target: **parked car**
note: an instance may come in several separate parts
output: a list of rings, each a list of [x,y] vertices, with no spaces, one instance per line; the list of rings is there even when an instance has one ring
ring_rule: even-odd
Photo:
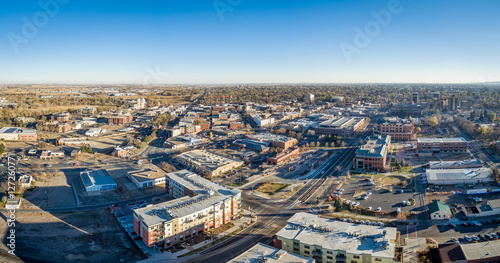
[[[119,212],[118,212],[116,213],[115,214],[116,217],[121,217],[125,215]]]
[[[480,241],[480,238],[474,235],[472,235],[471,238],[476,241]]]
[[[74,166],[80,166],[80,164],[79,163],[75,163],[75,164],[72,165]]]
[[[130,222],[129,219],[125,218],[124,218],[119,221],[122,223],[126,223]]]
[[[142,203],[137,206],[140,208],[142,208],[147,206],[147,203]]]
[[[464,238],[467,242],[471,242],[474,240],[472,238],[468,236],[464,236]]]
[[[381,210],[381,207],[379,207],[375,210],[378,212],[381,212],[382,208]]]
[[[456,228],[457,226],[455,224],[451,223],[447,225],[452,228]]]
[[[458,238],[458,240],[461,244],[462,243],[466,241],[464,238]]]
[[[459,243],[458,239],[454,237],[452,237],[451,240],[452,241],[456,243]]]
[[[125,224],[124,227],[127,228],[133,227],[133,224]]]
[[[132,206],[131,209],[132,210],[138,209],[138,207],[136,206]]]

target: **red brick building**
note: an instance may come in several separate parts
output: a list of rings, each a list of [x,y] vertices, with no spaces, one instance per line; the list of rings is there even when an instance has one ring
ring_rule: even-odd
[[[380,120],[376,125],[376,129],[379,133],[383,135],[387,135],[391,136],[391,140],[402,141],[416,140],[416,135],[414,131],[414,124],[413,120],[407,119],[402,119],[395,117],[387,117]]]
[[[133,116],[130,114],[116,114],[108,117],[108,124],[122,125],[130,122],[133,120]]]
[[[292,147],[288,149],[278,153],[274,156],[270,157],[267,158],[267,163],[270,164],[277,165],[282,164],[287,161],[299,155],[299,151],[300,152],[298,147]]]

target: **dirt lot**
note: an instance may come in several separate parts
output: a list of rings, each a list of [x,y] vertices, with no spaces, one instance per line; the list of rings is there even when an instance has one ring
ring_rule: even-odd
[[[48,262],[119,262],[121,258],[126,262],[137,262],[140,258],[140,253],[134,248],[132,243],[109,212],[103,209],[91,211],[55,214],[34,214],[16,213],[16,254],[22,257],[27,257],[33,259],[39,259]],[[0,224],[0,233],[6,233],[8,224]],[[3,241],[0,249],[7,250]],[[5,218],[5,214],[1,215]]]

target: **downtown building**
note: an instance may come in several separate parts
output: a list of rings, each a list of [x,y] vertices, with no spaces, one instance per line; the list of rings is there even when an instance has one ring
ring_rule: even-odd
[[[237,217],[239,213],[241,205],[241,191],[237,189],[229,189],[212,182],[186,170],[170,173],[166,175],[166,186],[168,193],[178,198],[173,200],[134,210],[133,221],[134,230],[148,246],[157,246],[167,248],[207,231],[218,227],[229,222]]]
[[[317,215],[302,212],[296,214],[289,219],[288,224],[275,235],[273,242],[275,248],[284,250],[288,252],[314,259],[316,262],[331,263],[357,263],[402,262],[402,252],[397,247],[398,241],[397,228],[385,227],[357,224],[331,220],[322,218]]]
[[[366,144],[357,149],[355,155],[353,167],[359,170],[386,171],[390,167],[387,163],[387,156],[391,146],[391,136],[387,135],[380,135],[378,136],[370,136],[366,138]]]
[[[318,127],[314,129],[316,134],[324,134],[335,135],[343,137],[348,137],[354,134],[358,130],[362,127],[365,122],[365,117],[343,117],[341,118],[333,118],[329,120],[320,123]]]
[[[453,154],[459,154],[467,152],[467,141],[463,138],[459,137],[453,138],[434,138],[428,137],[430,138],[417,138],[417,150],[418,156],[431,156],[434,154],[439,154],[443,153],[448,154],[452,153]]]
[[[242,166],[245,162],[239,160],[228,157],[208,151],[204,150],[195,150],[193,151],[187,152],[179,155],[175,157],[177,161],[186,166],[191,168],[199,173],[204,176],[212,177],[219,176],[226,172],[238,167]]]
[[[399,141],[407,141],[416,139],[416,135],[414,131],[414,121],[410,119],[403,119],[395,117],[385,117],[377,122],[376,128],[377,132],[383,135],[389,135],[392,140]]]

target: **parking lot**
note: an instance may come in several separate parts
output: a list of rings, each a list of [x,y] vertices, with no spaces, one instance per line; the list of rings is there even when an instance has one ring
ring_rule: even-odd
[[[401,212],[409,213],[416,207],[412,206],[403,205],[402,201],[407,201],[414,197],[413,191],[406,190],[402,193],[396,190],[392,192],[386,189],[377,186],[369,185],[369,181],[366,181],[367,177],[354,175],[343,184],[341,188],[344,190],[342,198],[356,202],[360,202],[359,207],[366,208],[372,207],[372,211],[380,207],[382,212],[395,212],[399,208],[401,208]],[[356,192],[373,193],[366,199],[364,199],[365,194],[354,197]]]

